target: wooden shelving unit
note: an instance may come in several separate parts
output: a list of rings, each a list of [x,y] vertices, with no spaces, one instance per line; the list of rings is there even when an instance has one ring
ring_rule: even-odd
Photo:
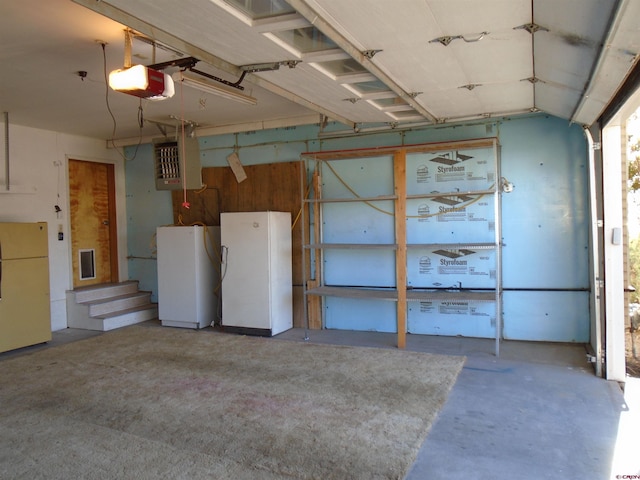
[[[386,300],[396,302],[397,344],[400,349],[406,346],[407,320],[407,304],[413,302],[491,302],[495,304],[495,352],[498,356],[502,329],[501,308],[501,269],[500,180],[498,143],[495,138],[465,141],[333,152],[316,152],[303,154],[303,160],[313,164],[314,198],[303,200],[313,206],[314,218],[314,239],[303,248],[315,252],[316,278],[305,292],[308,297],[339,297],[357,299]],[[493,200],[492,206],[494,235],[491,240],[450,242],[435,241],[420,243],[409,243],[407,239],[408,202],[425,199],[444,205],[444,215],[461,215],[465,205],[475,202],[480,197],[487,197]],[[454,152],[464,159],[473,157],[459,153],[472,149],[492,149],[493,170],[485,175],[492,183],[488,188],[470,189],[451,181],[451,188],[445,191],[407,192],[407,155],[416,154],[438,155],[438,152]],[[494,286],[489,288],[441,288],[413,287],[408,283],[407,254],[417,250],[449,254],[452,258],[479,251],[493,251],[494,265]],[[393,243],[381,242],[377,243],[339,242],[326,241],[324,231],[326,213],[324,206],[330,204],[360,202],[371,206],[381,201],[394,203],[392,211],[383,212],[393,216]],[[370,250],[395,251],[395,286],[326,285],[323,267],[325,252],[334,250],[365,251]],[[373,195],[359,196],[348,184],[343,184],[352,196],[342,195],[326,197],[322,187],[322,179],[325,174],[338,175],[328,162],[361,159],[389,154],[393,172],[393,192],[377,192]],[[447,158],[443,153],[444,171],[458,161],[452,158],[447,166]],[[439,215],[431,212],[416,216],[418,221]]]

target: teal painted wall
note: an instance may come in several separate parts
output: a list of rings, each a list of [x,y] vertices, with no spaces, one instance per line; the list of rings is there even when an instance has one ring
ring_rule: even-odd
[[[543,115],[534,115],[471,123],[467,125],[438,126],[407,131],[390,131],[353,137],[318,140],[319,127],[314,125],[200,138],[202,167],[227,166],[226,158],[236,147],[244,165],[297,161],[303,152],[426,143],[485,137],[499,137],[502,175],[515,185],[514,192],[503,195],[502,207],[503,231],[503,285],[505,289],[503,305],[504,336],[511,339],[580,342],[589,341],[588,198],[587,146],[581,128],[564,120]],[[126,164],[129,275],[157,297],[157,286],[154,244],[155,227],[172,223],[171,193],[167,191],[156,191],[153,180],[152,150],[148,144],[140,147],[134,159]],[[383,331],[395,331],[394,303],[360,305],[345,299],[331,299],[326,306],[327,325],[338,328]],[[375,173],[353,177],[353,188],[365,192]],[[356,255],[340,259],[347,269],[361,268],[362,259]],[[391,172],[376,171],[376,182],[391,182]],[[479,337],[487,335],[487,325],[477,329]],[[382,285],[388,280],[386,271],[380,273]],[[345,213],[344,222],[350,221],[351,215]],[[132,156],[133,148],[127,148],[127,155]]]

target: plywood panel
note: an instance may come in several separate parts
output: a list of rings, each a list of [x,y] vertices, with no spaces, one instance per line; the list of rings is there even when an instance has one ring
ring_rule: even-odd
[[[113,174],[113,165],[107,164],[74,160],[69,160],[69,179],[73,281],[74,287],[85,286],[113,281],[117,278],[117,252],[110,239],[116,236],[114,207]],[[95,251],[95,277],[80,279],[80,270],[78,250],[91,250]]]
[[[302,162],[285,162],[270,164],[243,166],[248,178],[239,184],[230,167],[208,167],[202,169],[202,179],[206,187],[200,190],[187,191],[186,198],[190,208],[183,207],[184,191],[172,191],[174,219],[175,224],[183,223],[187,225],[200,222],[206,225],[220,225],[220,212],[280,211],[291,212],[292,222],[299,217],[301,205],[301,179],[306,176],[301,174]],[[293,283],[295,287],[304,285],[302,263],[303,227],[299,219],[295,224],[292,233],[293,261]],[[303,309],[297,308],[294,317],[294,326],[302,326],[304,322]],[[302,288],[294,290],[295,304],[302,305]],[[304,217],[308,223],[308,213]]]
[[[174,223],[188,225],[203,223],[208,226],[220,226],[220,212],[219,208],[220,200],[220,190],[216,187],[208,187],[198,190],[186,190],[186,200],[189,204],[189,208],[184,207],[185,196],[183,191],[179,190],[172,191],[172,195]]]

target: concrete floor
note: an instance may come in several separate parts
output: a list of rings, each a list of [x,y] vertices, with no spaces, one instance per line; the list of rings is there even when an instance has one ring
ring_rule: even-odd
[[[465,355],[467,359],[464,367],[405,480],[444,480],[499,479],[519,480],[562,479],[599,480],[640,474],[640,463],[634,451],[625,451],[621,446],[637,445],[637,433],[640,429],[640,383],[627,382],[627,395],[618,383],[597,378],[587,361],[584,347],[580,345],[552,344],[502,341],[499,358],[494,355],[495,342],[491,340],[448,337],[408,335],[407,350],[452,355]],[[327,330],[306,332],[302,329],[292,329],[275,337],[286,341],[304,341],[308,332],[308,342],[388,348],[395,348],[396,336],[392,334]],[[0,354],[1,359],[89,337],[100,333],[81,330],[68,329],[53,333],[53,340],[48,344]],[[617,436],[624,430],[628,433],[626,445]]]
[[[495,344],[494,340],[408,335],[406,349],[423,352],[466,356],[466,363],[416,459],[405,480],[502,480],[519,480],[562,479],[599,480],[640,473],[640,463],[633,451],[634,463],[618,458],[617,466],[612,466],[621,414],[630,411],[620,384],[597,378],[587,360],[584,346],[577,345],[503,341],[499,357],[494,356]],[[396,336],[392,334],[324,330],[308,332],[310,342],[395,348]],[[294,329],[279,335],[282,339],[299,340],[304,338],[305,331]],[[640,408],[640,397],[635,396],[635,416]],[[633,438],[633,445],[637,445],[637,432]]]

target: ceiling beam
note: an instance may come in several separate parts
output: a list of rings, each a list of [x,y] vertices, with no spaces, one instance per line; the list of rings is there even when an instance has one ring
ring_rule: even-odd
[[[85,0],[72,0],[76,3],[147,36],[152,39],[159,42],[221,70],[237,77],[243,73],[240,68],[209,52],[193,45],[171,34],[152,25],[145,21],[111,5],[107,1]],[[355,128],[356,122],[343,116],[318,105],[262,78],[255,75],[249,74],[246,79],[252,83],[284,98],[343,124]]]
[[[384,83],[395,93],[428,120],[434,123],[440,123],[436,117],[415,100],[415,96],[406,91],[399,85],[385,72],[372,62],[366,52],[361,51],[334,27],[330,21],[323,17],[318,8],[310,5],[315,2],[307,0],[287,0],[287,3],[319,30],[326,35],[344,51],[363,66],[371,73]]]
[[[304,116],[281,119],[268,120],[245,123],[240,123],[225,125],[197,127],[196,129],[198,136],[202,137],[209,136],[215,136],[255,131],[311,125],[320,123],[322,117],[317,114],[310,114]],[[108,148],[115,148],[133,146],[140,144],[152,143],[153,139],[158,138],[158,134],[139,137],[135,137],[119,139],[107,140],[106,144]],[[165,125],[165,127],[178,129],[180,128],[179,119],[174,125]],[[171,131],[172,136],[175,133]]]
[[[615,45],[633,43],[628,41],[620,41],[619,37],[628,34],[620,25],[631,18],[635,19],[640,11],[635,1],[623,0],[617,3],[610,16],[609,25],[586,85],[579,101],[571,116],[571,122],[577,123],[589,126],[599,117],[606,108],[606,102],[613,99],[617,90],[637,62],[638,52],[619,51]],[[630,12],[632,5],[636,10]],[[621,77],[618,84],[617,77]],[[629,62],[624,61],[624,56]],[[611,79],[616,79],[612,84]]]

